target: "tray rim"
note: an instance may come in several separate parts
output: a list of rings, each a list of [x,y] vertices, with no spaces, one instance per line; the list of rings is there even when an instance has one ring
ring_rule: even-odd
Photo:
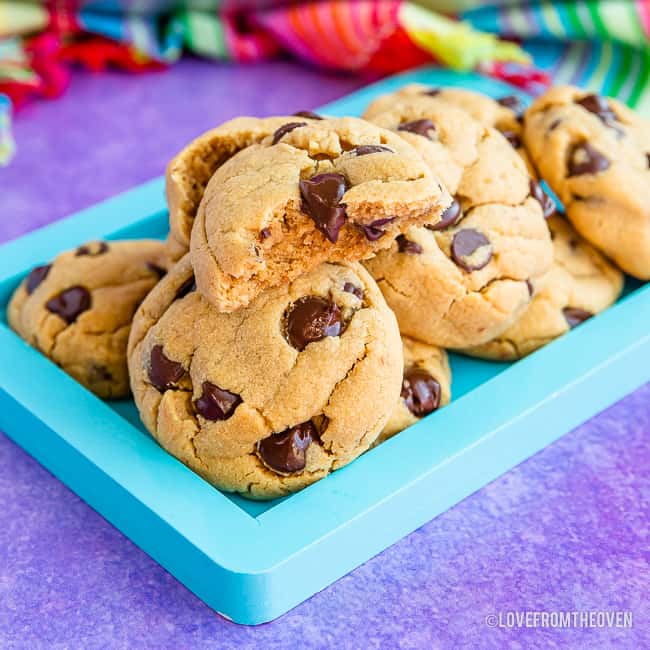
[[[643,327],[650,317],[650,285],[646,285],[577,329],[492,378],[476,389],[328,477],[253,518],[146,437],[133,447],[123,431],[133,426],[10,331],[4,323],[0,323],[0,348],[6,361],[0,368],[0,398],[23,418],[28,413],[54,438],[95,468],[94,479],[104,473],[116,495],[122,489],[135,501],[127,510],[161,520],[168,548],[179,548],[203,576],[187,576],[181,561],[153,548],[147,532],[125,532],[128,522],[115,525],[217,610],[243,623],[260,623],[275,618],[456,502],[456,497],[419,506],[419,510],[400,520],[390,532],[380,530],[387,511],[399,516],[398,506],[415,494],[419,486],[434,484],[461,458],[476,453],[547,405],[605,371],[636,355],[650,358],[650,335]],[[133,225],[159,219],[165,211],[163,179],[159,178],[0,246],[0,283],[2,297],[30,267],[54,256],[60,250],[94,238],[111,238]],[[333,114],[348,112],[348,106],[412,81],[420,82],[433,76],[439,84],[471,83],[474,88],[497,83],[475,74],[464,75],[427,67],[380,81],[320,109]],[[650,371],[628,372],[610,396],[599,398],[601,408],[650,378]],[[72,488],[110,521],[120,520],[114,506],[82,484]],[[38,450],[11,426],[5,432],[49,467],[56,464],[46,457],[52,450]],[[475,467],[478,475],[496,477],[504,471],[503,459],[490,459],[488,468]],[[305,577],[317,548],[333,564]],[[225,599],[209,593],[214,587],[203,584],[208,576],[226,582]],[[567,431],[563,422],[561,432],[540,445],[528,445],[516,458],[522,460]],[[359,539],[360,531],[371,519],[378,530],[374,540]],[[353,547],[348,558],[335,560],[333,551],[344,540]],[[454,430],[454,434],[430,444],[431,429]],[[518,393],[524,392],[515,408],[500,399],[503,394]],[[461,411],[486,413],[484,420],[462,421]],[[52,469],[67,485],[76,484],[65,468]],[[566,422],[577,424],[584,408],[564,414]],[[155,476],[132,472],[155,461]],[[120,452],[127,448],[133,465],[122,467]],[[214,528],[204,522],[217,521],[228,535],[214,535]],[[291,594],[285,589],[289,578],[302,582]],[[465,496],[478,488],[469,482],[466,489],[456,488]],[[35,371],[43,380],[38,384],[28,381]],[[631,325],[622,331],[615,326],[622,320]],[[394,464],[395,454],[411,463]],[[496,84],[512,93],[517,91],[502,83]],[[242,601],[236,605],[225,601],[236,597]],[[534,388],[522,390],[533,377]],[[88,433],[88,422],[98,427]],[[197,500],[188,508],[188,496]],[[146,463],[137,455],[147,453]],[[608,335],[617,330],[617,339]]]

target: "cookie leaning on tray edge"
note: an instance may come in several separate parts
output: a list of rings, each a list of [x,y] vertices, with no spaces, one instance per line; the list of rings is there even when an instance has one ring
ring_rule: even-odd
[[[123,398],[130,388],[144,425],[163,448],[220,489],[258,500],[293,493],[324,477],[450,402],[452,373],[445,349],[494,361],[516,361],[615,303],[622,290],[625,271],[642,280],[650,276],[650,124],[619,103],[572,87],[553,87],[526,109],[515,95],[494,99],[468,89],[411,85],[372,101],[362,118],[328,118],[305,110],[287,117],[238,117],[194,139],[169,163],[165,180],[171,230],[166,241],[90,242],[32,270],[15,292],[8,309],[8,322],[14,331],[102,399]],[[545,190],[544,182],[561,201],[564,215]]]

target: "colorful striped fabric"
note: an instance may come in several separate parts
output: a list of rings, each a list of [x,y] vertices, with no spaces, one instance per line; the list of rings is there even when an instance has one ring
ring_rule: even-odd
[[[650,118],[650,0],[536,0],[515,3],[497,8],[486,6],[468,11],[461,16],[477,29],[497,33],[505,37],[521,39],[526,51],[532,56],[536,66],[549,72],[555,82],[579,85],[609,96],[615,96]]]
[[[175,62],[185,50],[211,58],[251,63],[287,53],[312,65],[340,69],[375,77],[432,61],[459,69],[476,68],[537,93],[553,78],[556,82],[576,84],[623,100],[650,118],[650,0],[448,0],[268,0],[246,3],[250,8],[244,11],[236,0],[205,0],[195,3],[149,0],[135,4],[104,0],[96,10],[94,3],[83,3],[77,12],[75,2],[25,3],[20,0],[0,0],[0,91],[19,103],[31,96],[55,96],[65,88],[69,61],[100,70],[112,64],[135,72]],[[6,99],[0,105],[4,139],[0,144],[0,161],[12,149],[7,138],[8,111]],[[456,15],[443,15],[435,10],[444,5],[446,11],[457,7]],[[119,7],[132,7],[129,13]]]
[[[0,94],[0,166],[6,165],[13,155],[14,147],[14,143],[11,136],[10,125],[10,118],[11,104],[9,99],[6,95]]]

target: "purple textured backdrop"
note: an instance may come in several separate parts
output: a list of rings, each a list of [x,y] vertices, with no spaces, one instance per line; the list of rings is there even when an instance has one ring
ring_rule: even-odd
[[[645,386],[272,624],[251,628],[237,626],[219,617],[5,437],[0,435],[0,648],[187,648],[191,647],[240,648],[338,647],[349,648],[551,648],[555,647],[650,648],[650,547],[650,385]],[[187,140],[220,121],[241,113],[263,115],[312,108],[361,86],[360,80],[325,75],[284,62],[238,69],[187,60],[169,72],[138,77],[77,74],[70,92],[57,102],[33,104],[18,116],[16,130],[20,153],[11,167],[0,171],[0,240],[7,240],[162,173],[166,161]],[[547,610],[633,610],[634,629],[492,629],[484,623],[488,614],[521,609]]]

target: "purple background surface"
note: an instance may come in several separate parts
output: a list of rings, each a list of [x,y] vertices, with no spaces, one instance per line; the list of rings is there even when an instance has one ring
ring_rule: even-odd
[[[187,648],[191,647],[238,648],[338,647],[349,648],[552,648],[557,647],[650,648],[650,383],[273,623],[255,628],[237,626],[219,617],[5,437],[0,435],[0,648]],[[162,173],[167,160],[193,136],[236,114],[264,115],[313,108],[360,87],[362,80],[326,75],[283,62],[236,69],[188,60],[168,72],[139,76],[77,74],[70,92],[56,102],[32,104],[19,114],[15,128],[20,152],[11,167],[0,171],[0,240],[10,239]],[[605,610],[633,610],[634,629],[492,629],[485,624],[486,615],[515,610]]]

